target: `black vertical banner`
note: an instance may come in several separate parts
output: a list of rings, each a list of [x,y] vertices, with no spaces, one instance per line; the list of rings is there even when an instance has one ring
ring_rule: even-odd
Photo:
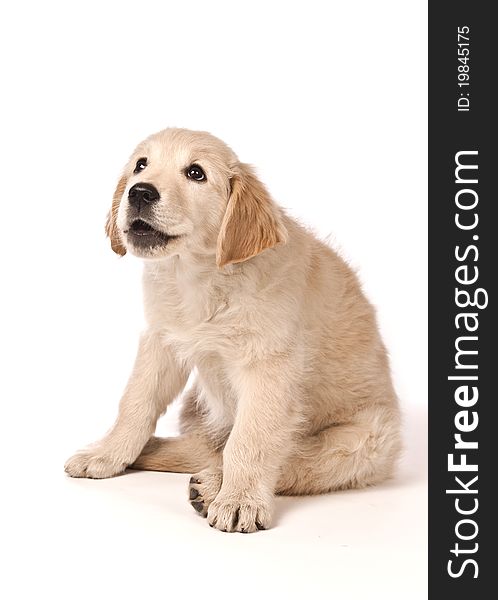
[[[498,456],[497,384],[494,377],[498,375],[497,317],[498,239],[498,125],[497,110],[498,34],[494,3],[481,1],[429,2],[429,598],[476,599],[497,597],[498,553],[495,539],[498,498],[492,489],[498,471],[495,460]]]

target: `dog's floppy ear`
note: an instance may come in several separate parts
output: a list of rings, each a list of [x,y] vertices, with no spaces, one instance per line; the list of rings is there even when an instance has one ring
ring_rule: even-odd
[[[257,178],[249,165],[238,163],[233,170],[233,176],[231,180],[231,193],[223,220],[217,243],[217,253],[216,260],[218,267],[245,261],[268,249],[286,241],[287,233],[280,216],[279,212],[262,183]]]
[[[112,251],[121,256],[126,255],[126,250],[119,235],[116,222],[120,201],[127,184],[127,178],[124,174],[119,180],[113,196],[112,205],[107,217],[105,228],[106,234],[110,238]]]

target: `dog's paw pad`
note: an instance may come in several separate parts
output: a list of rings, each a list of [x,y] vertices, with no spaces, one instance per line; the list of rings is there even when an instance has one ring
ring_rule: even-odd
[[[190,478],[188,491],[190,504],[201,516],[206,517],[209,506],[220,491],[222,480],[222,473],[220,469],[212,470],[206,469]]]
[[[191,502],[192,506],[197,512],[201,513],[203,512],[205,507],[203,502]]]

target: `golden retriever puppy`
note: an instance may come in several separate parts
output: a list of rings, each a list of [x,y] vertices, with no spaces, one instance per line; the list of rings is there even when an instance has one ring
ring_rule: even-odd
[[[400,447],[398,402],[391,381],[386,351],[378,332],[373,309],[363,295],[355,274],[336,253],[278,208],[249,165],[241,163],[230,148],[208,133],[169,128],[148,138],[134,151],[117,185],[106,227],[114,251],[123,256],[127,251],[144,259],[144,298],[147,327],[140,340],[136,363],[123,396],[115,424],[101,441],[69,458],[64,468],[71,477],[107,478],[131,468],[190,473],[189,500],[196,511],[207,518],[210,525],[224,531],[252,532],[270,527],[275,494],[315,494],[376,484],[390,476]],[[184,394],[180,436],[168,439],[152,437],[159,417],[184,388],[192,371],[196,381]]]

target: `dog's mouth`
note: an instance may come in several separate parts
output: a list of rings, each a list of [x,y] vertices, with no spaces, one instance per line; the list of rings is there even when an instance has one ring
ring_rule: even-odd
[[[141,219],[136,219],[131,224],[128,230],[125,230],[124,233],[132,237],[133,241],[136,243],[147,245],[155,245],[159,243],[166,244],[171,240],[179,238],[179,235],[169,235],[156,229],[152,225]]]
[[[133,221],[130,227],[129,232],[135,235],[140,236],[161,235],[161,232],[160,232],[154,228],[148,223],[140,219],[136,219],[138,220]]]

